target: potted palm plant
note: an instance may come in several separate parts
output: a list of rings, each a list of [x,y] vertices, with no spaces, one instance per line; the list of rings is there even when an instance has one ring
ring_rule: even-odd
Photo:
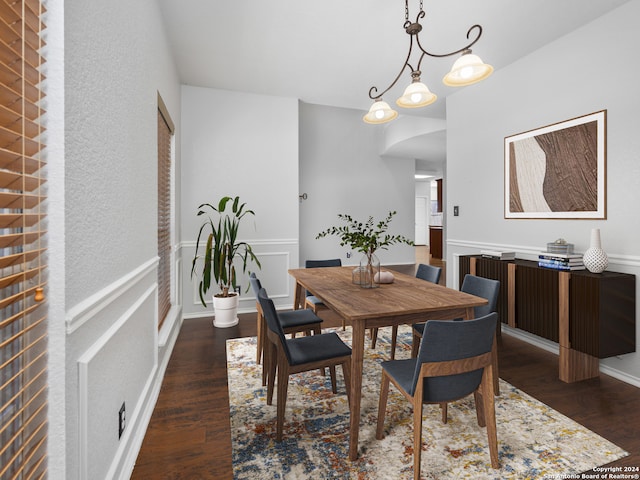
[[[252,261],[259,269],[261,264],[248,243],[238,241],[237,236],[241,220],[247,215],[255,215],[253,211],[246,208],[246,203],[241,203],[238,196],[234,197],[224,196],[219,201],[217,206],[207,203],[199,205],[197,216],[207,215],[207,219],[202,224],[198,234],[191,272],[192,279],[198,273],[196,267],[199,259],[203,259],[202,268],[198,290],[201,302],[206,307],[205,295],[212,287],[212,278],[219,287],[219,291],[213,295],[214,313],[214,326],[221,327],[230,327],[238,324],[237,311],[239,298],[234,260],[241,262],[243,274],[247,269],[248,263]],[[200,254],[201,240],[203,249]],[[226,210],[230,205],[230,211]]]
[[[380,264],[374,252],[381,249],[386,250],[388,246],[399,243],[404,243],[408,245],[414,245],[413,241],[401,235],[391,235],[387,233],[390,222],[397,211],[390,211],[386,218],[374,224],[374,219],[370,216],[365,223],[356,220],[347,214],[338,214],[338,218],[345,222],[345,225],[331,227],[319,233],[316,238],[322,238],[328,235],[334,235],[339,237],[341,246],[349,245],[354,250],[364,254],[359,270],[359,278],[358,282],[364,288],[371,288],[376,287],[380,272]]]

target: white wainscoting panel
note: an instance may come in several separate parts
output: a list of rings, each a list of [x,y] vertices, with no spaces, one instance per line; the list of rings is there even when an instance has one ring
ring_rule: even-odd
[[[151,285],[78,359],[78,382],[80,478],[113,478],[129,448],[128,441],[135,433],[137,420],[155,380],[158,359],[157,348],[157,285]],[[124,401],[126,410],[126,425],[122,438],[118,439],[118,412]]]

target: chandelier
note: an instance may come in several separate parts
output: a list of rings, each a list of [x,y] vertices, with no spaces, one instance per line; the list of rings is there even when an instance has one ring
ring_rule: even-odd
[[[394,110],[382,98],[398,81],[407,68],[410,69],[412,81],[406,88],[403,94],[395,103],[399,106],[405,108],[417,108],[432,104],[437,98],[420,79],[422,59],[426,56],[441,58],[461,54],[460,58],[456,60],[451,69],[443,79],[443,83],[448,86],[466,86],[480,81],[488,77],[493,71],[493,66],[484,63],[477,55],[472,54],[471,48],[480,38],[482,34],[482,27],[476,23],[466,32],[469,40],[474,32],[475,38],[467,45],[450,53],[438,54],[432,53],[424,49],[420,42],[418,35],[423,28],[419,21],[426,16],[423,7],[423,0],[420,0],[420,9],[415,22],[410,22],[408,0],[405,0],[405,21],[403,27],[410,38],[409,50],[405,62],[397,76],[386,89],[379,93],[377,87],[372,86],[369,91],[369,96],[374,102],[369,111],[363,118],[365,122],[373,124],[385,123],[394,119],[398,116],[398,112]],[[410,62],[414,44],[419,49],[420,53],[416,69]]]

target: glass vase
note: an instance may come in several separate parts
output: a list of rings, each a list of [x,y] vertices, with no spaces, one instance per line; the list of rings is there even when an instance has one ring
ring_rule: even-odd
[[[377,288],[379,285],[376,280],[380,277],[380,261],[374,253],[366,254],[361,258],[359,269],[360,279],[359,283],[362,288]]]
[[[363,272],[366,268],[366,266],[363,267],[359,266],[353,270],[352,275],[352,283],[356,285],[361,285],[363,278],[364,277]]]

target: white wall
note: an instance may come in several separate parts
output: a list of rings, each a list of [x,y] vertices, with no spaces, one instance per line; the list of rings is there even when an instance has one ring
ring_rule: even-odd
[[[48,209],[47,214],[49,222],[47,242],[48,250],[48,270],[49,278],[55,278],[56,282],[50,282],[47,288],[48,324],[48,456],[59,461],[48,463],[48,473],[50,479],[65,479],[67,450],[66,441],[66,372],[65,289],[65,158],[64,142],[65,138],[64,91],[64,0],[49,0],[47,4],[45,39],[47,43],[43,54],[47,61],[43,68],[47,78],[45,106],[48,118],[56,121],[47,122],[47,130],[44,140],[47,147],[45,153],[48,166],[47,179]]]
[[[300,113],[300,194],[306,193],[308,198],[300,203],[300,263],[303,267],[305,259],[341,258],[344,265],[356,265],[363,255],[355,251],[350,258],[345,257],[349,247],[340,247],[339,237],[327,237],[316,240],[316,235],[327,228],[344,224],[336,216],[341,213],[348,214],[363,222],[371,215],[376,220],[384,219],[389,211],[396,210],[397,214],[390,223],[389,234],[402,234],[412,240],[414,236],[415,182],[414,177],[415,167],[413,159],[381,157],[379,151],[384,127],[365,124],[362,120],[363,112],[354,110],[321,106],[301,103]],[[400,243],[377,253],[382,264],[414,263],[415,259],[413,248]]]
[[[49,113],[51,143],[50,226],[51,246],[50,293],[58,294],[50,309],[50,378],[52,386],[50,418],[50,476],[55,479],[104,478],[128,478],[153,408],[171,348],[180,326],[179,304],[174,308],[160,333],[157,328],[157,96],[160,92],[180,134],[180,100],[179,81],[169,50],[156,1],[99,0],[91,2],[48,2],[49,46],[52,62],[47,88],[54,107]],[[118,410],[125,401],[127,425],[123,437],[118,440]],[[65,397],[60,401],[60,386],[56,382],[61,379]]]
[[[609,270],[640,274],[640,225],[638,221],[640,165],[637,154],[640,150],[639,122],[640,98],[635,94],[640,67],[628,59],[636,57],[637,18],[640,18],[640,1],[632,1],[607,15],[497,72],[488,80],[449,97],[447,104],[447,225],[448,265],[455,269],[454,255],[478,252],[480,248],[506,248],[531,254],[543,249],[546,243],[561,237],[574,244],[578,252],[585,252],[592,228],[601,228],[603,249],[609,254]],[[505,220],[503,207],[504,137],[597,111],[607,109],[607,219],[598,221],[580,220]],[[640,353],[635,353],[602,361],[604,370],[640,386]],[[460,217],[451,216],[451,205],[460,205]],[[447,281],[451,286],[455,276],[447,275]]]
[[[239,196],[255,213],[255,217],[245,217],[238,238],[251,244],[262,265],[258,274],[276,304],[293,305],[293,293],[287,270],[297,266],[298,248],[298,100],[291,98],[282,98],[187,86],[182,86],[182,93],[182,185],[181,216],[183,272],[184,312],[186,318],[213,314],[210,304],[206,310],[200,302],[197,292],[197,280],[190,278],[191,262],[195,252],[195,245],[202,218],[196,215],[200,204],[207,202],[216,204],[222,196]],[[251,291],[244,293],[248,284],[246,279],[240,281],[242,289],[239,311],[255,311],[255,298]],[[255,270],[255,265],[249,265],[250,270]]]

